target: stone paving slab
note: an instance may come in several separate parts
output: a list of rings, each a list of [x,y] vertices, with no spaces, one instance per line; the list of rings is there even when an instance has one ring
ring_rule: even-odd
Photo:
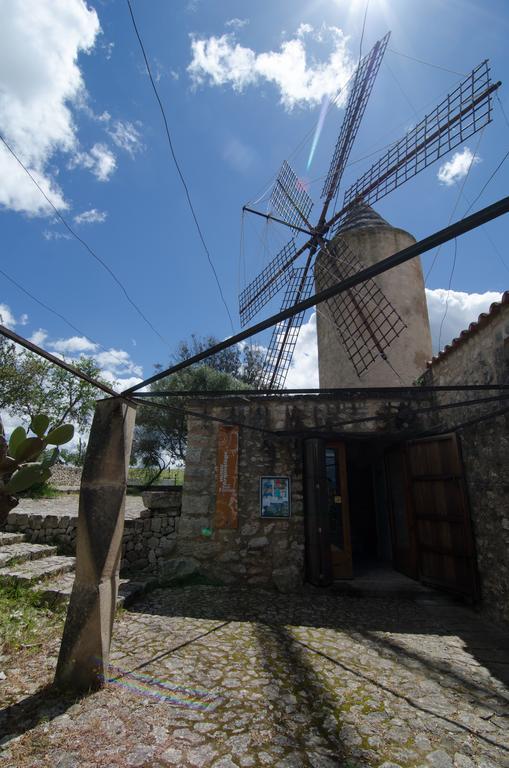
[[[43,544],[33,544],[29,542],[22,542],[18,543],[13,543],[6,546],[2,545],[0,548],[0,569],[15,561],[17,562],[30,561],[50,556],[57,553],[57,547]]]
[[[10,533],[0,531],[0,546],[4,546],[19,543],[24,541],[24,534]]]
[[[25,584],[29,584],[73,570],[75,563],[75,558],[71,557],[54,555],[43,559],[30,561],[15,565],[0,568],[0,582],[15,580]]]
[[[74,572],[67,572],[45,581],[43,585],[34,585],[34,590],[41,593],[50,605],[67,601],[70,596],[74,582],[75,576]],[[117,601],[117,607],[128,605],[136,597],[142,594],[155,582],[155,578],[145,578],[141,576],[133,579],[123,578],[120,579]]]
[[[506,768],[509,764],[509,690],[503,682],[509,670],[508,635],[493,628],[466,608],[392,599],[351,598],[308,589],[301,595],[283,596],[268,592],[203,586],[154,591],[123,612],[116,621],[110,678],[104,689],[79,700],[41,688],[52,675],[58,644],[46,649],[39,668],[26,665],[24,682],[8,667],[3,685],[10,685],[12,707],[0,714],[0,731],[7,734],[0,751],[0,766],[44,768],[108,768],[130,766],[145,768],[260,768],[335,768]]]

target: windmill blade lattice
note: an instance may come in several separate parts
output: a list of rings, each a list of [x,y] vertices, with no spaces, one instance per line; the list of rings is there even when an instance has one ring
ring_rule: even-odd
[[[490,73],[488,61],[484,61],[469,74],[438,106],[391,148],[362,176],[346,191],[343,204],[344,208],[357,199],[370,204],[384,197],[409,179],[472,136],[491,121],[492,105],[492,93],[499,85],[490,86]]]
[[[241,325],[244,326],[274,296],[292,278],[293,272],[291,265],[295,258],[296,250],[295,241],[293,237],[262,271],[242,292],[239,297],[239,310]]]
[[[303,184],[299,179],[287,161],[284,161],[277,178],[271,194],[270,200],[272,208],[278,212],[283,220],[290,225],[302,226],[303,225],[307,226],[310,213],[313,206],[313,202],[306,191]]]
[[[359,63],[354,78],[353,86],[348,99],[345,115],[327,176],[324,185],[321,196],[330,200],[334,196],[339,185],[351,151],[359,127],[390,36],[390,32],[378,41],[369,53]]]
[[[263,367],[263,371],[258,383],[260,389],[279,389],[284,386],[305,313],[301,312],[276,325],[273,330],[271,339]],[[296,302],[309,297],[313,291],[314,282],[313,277],[306,267],[295,268],[291,280],[287,287],[281,308],[283,310],[293,306]]]
[[[386,357],[386,351],[406,327],[401,317],[372,278],[346,292],[339,294],[324,302],[324,311],[336,328],[339,335],[358,376],[362,375],[375,361]],[[361,271],[364,267],[343,239],[337,237],[333,242],[328,244],[327,249],[322,251],[316,262],[315,275],[321,290]]]

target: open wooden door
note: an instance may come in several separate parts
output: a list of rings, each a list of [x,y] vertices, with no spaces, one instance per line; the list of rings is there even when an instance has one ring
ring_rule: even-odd
[[[325,443],[323,439],[313,439],[304,440],[304,478],[305,512],[306,564],[306,577],[309,582],[317,586],[325,586],[332,583],[332,565],[330,548],[329,521],[327,513],[327,480],[325,470]]]
[[[334,579],[352,578],[353,573],[352,564],[352,548],[351,543],[345,445],[339,442],[326,443],[325,450],[325,464],[328,496],[327,501],[332,569]]]
[[[345,452],[343,443],[327,443],[322,439],[306,439],[304,448],[305,482],[306,571],[308,581],[316,585],[329,585],[335,579],[352,577],[352,562],[348,502]]]
[[[463,595],[473,600],[477,600],[479,592],[474,546],[461,457],[456,435],[454,433],[407,442],[408,470],[415,521],[416,538],[419,557],[419,576],[422,581]]]
[[[415,525],[412,502],[410,497],[411,489],[408,481],[407,458],[404,446],[399,445],[385,453],[385,463],[392,547],[393,565],[394,569],[412,578],[417,579],[419,575],[418,566]]]

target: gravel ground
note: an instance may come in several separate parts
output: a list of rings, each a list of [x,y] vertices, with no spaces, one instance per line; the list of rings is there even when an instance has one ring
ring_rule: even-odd
[[[4,708],[0,718],[0,732],[6,734],[0,752],[0,767],[111,768],[121,766],[223,768],[271,766],[278,768],[368,768],[499,768],[509,765],[509,689],[504,686],[509,670],[509,638],[460,605],[427,599],[417,602],[337,596],[310,589],[297,596],[280,596],[270,592],[202,586],[155,591],[116,618],[111,678],[103,689],[80,700],[54,694],[43,686],[52,679],[59,640],[51,637],[44,649],[0,662],[7,677],[0,685]]]

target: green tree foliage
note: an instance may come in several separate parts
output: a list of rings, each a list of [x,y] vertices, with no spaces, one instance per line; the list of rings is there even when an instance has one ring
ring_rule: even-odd
[[[46,413],[52,424],[57,425],[67,421],[73,423],[77,432],[83,433],[89,425],[99,393],[97,388],[35,354],[20,349],[3,337],[0,337],[0,409],[29,423],[36,414]],[[100,379],[100,369],[92,359],[82,356],[79,361],[73,361],[73,365],[81,371],[96,379]]]
[[[153,482],[169,465],[185,461],[186,443],[186,419],[180,410],[188,406],[190,397],[158,397],[156,401],[164,405],[165,409],[155,407],[156,399],[149,399],[154,405],[139,406],[137,415],[134,442],[134,457],[146,468],[154,468],[154,473],[149,482]],[[262,364],[262,354],[258,349],[247,346],[241,347],[232,347],[198,364],[180,371],[151,385],[152,391],[211,391],[240,390],[253,387],[260,373]],[[217,339],[211,336],[201,339],[193,335],[190,342],[181,341],[171,363],[176,363],[186,359],[217,343]]]

